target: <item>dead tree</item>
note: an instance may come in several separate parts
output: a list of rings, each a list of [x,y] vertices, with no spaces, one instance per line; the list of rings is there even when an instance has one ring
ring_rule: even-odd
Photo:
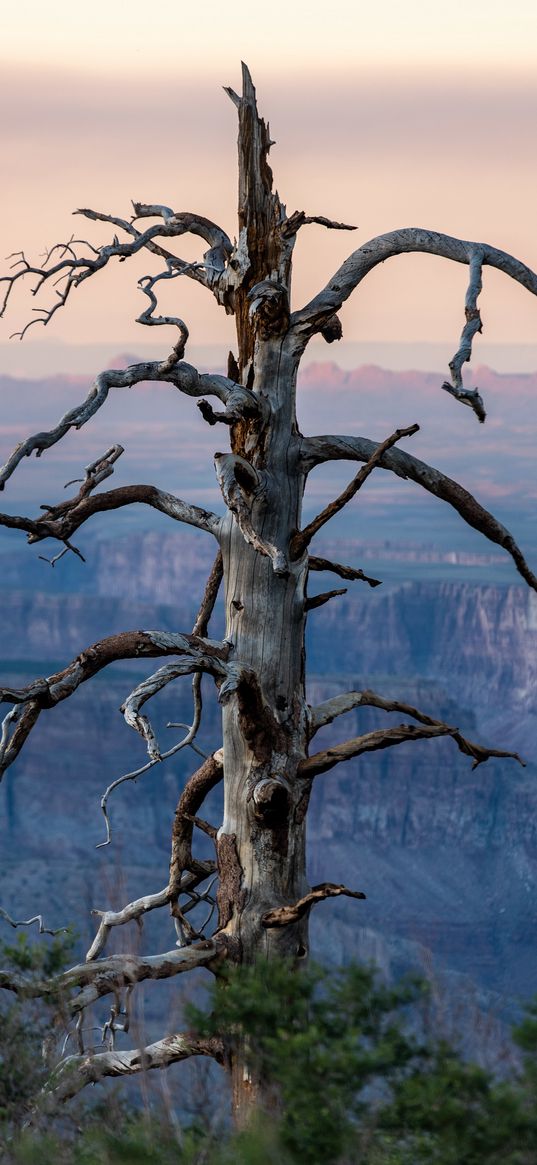
[[[18,253],[5,283],[4,310],[15,283],[30,276],[34,295],[55,286],[55,298],[30,321],[48,324],[78,286],[108,265],[144,251],[157,270],[138,282],[147,302],[139,323],[174,328],[178,337],[167,358],[100,373],[82,404],[71,409],[54,428],[22,440],[0,471],[2,490],[23,458],[49,450],[72,428],[84,426],[106,402],[109,392],[152,381],[167,382],[196,402],[207,424],[219,427],[225,451],[215,453],[216,474],[224,502],[222,517],[145,483],[98,492],[123,450],[118,444],[87,468],[78,492],[34,518],[1,514],[2,525],[27,532],[28,541],[57,540],[60,555],[77,550],[72,540],[83,523],[99,512],[142,503],[206,532],[216,542],[216,557],[193,633],[132,630],[92,644],[60,671],[18,690],[1,688],[0,700],[11,707],[1,724],[0,761],[3,771],[13,762],[38,718],[113,661],[144,656],[165,661],[129,694],[122,709],[126,720],[147,742],[147,769],[195,741],[201,714],[200,678],[207,673],[217,685],[222,712],[222,745],[188,780],[171,825],[171,859],[168,885],[114,912],[104,912],[85,963],[63,974],[57,981],[28,986],[23,977],[2,974],[0,987],[46,995],[60,989],[75,1029],[79,1048],[56,1067],[45,1100],[50,1104],[70,1098],[90,1082],[164,1066],[194,1055],[212,1056],[231,1070],[234,1113],[240,1123],[263,1097],[263,1084],[243,1049],[178,1033],[143,1049],[116,1050],[114,1032],[128,1029],[130,994],[141,980],[169,977],[202,965],[218,976],[226,960],[237,963],[284,956],[299,963],[308,952],[308,918],[312,905],[338,894],[364,897],[339,885],[308,886],[305,859],[305,822],[313,780],[349,758],[416,740],[447,737],[477,765],[493,756],[514,756],[467,740],[455,727],[367,690],[348,692],[313,708],[306,701],[304,636],[307,613],[342,591],[335,590],[307,599],[309,571],[322,571],[375,585],[361,570],[317,557],[309,551],[316,533],[354,497],[374,469],[409,479],[454,508],[468,524],[505,549],[530,587],[537,590],[537,581],[511,535],[464,487],[396,445],[417,432],[417,424],[395,432],[379,444],[362,436],[302,436],[295,420],[295,389],[300,361],[310,339],[320,335],[329,343],[342,337],[338,309],[375,266],[401,253],[424,252],[469,266],[462,336],[443,387],[484,421],[486,412],[479,390],[464,387],[461,372],[481,323],[477,302],[485,266],[496,267],[537,295],[537,275],[515,258],[486,244],[465,241],[420,228],[405,228],[374,238],[354,251],[320,292],[305,307],[290,309],[291,264],[297,233],[310,224],[346,231],[353,227],[300,211],[288,215],[272,185],[269,127],[258,115],[255,90],[247,68],[243,66],[243,95],[226,90],[238,113],[239,200],[237,242],[211,220],[157,204],[135,203],[132,219],[84,209],[77,214],[111,228],[112,240],[98,247],[74,238],[51,249],[40,266]],[[159,282],[185,276],[203,285],[236,321],[237,354],[229,357],[227,375],[201,374],[184,359],[189,330],[180,318],[157,314]],[[110,930],[160,908],[170,908],[179,938],[175,950],[145,957],[103,954]],[[147,713],[147,702],[165,686],[186,675],[193,676],[193,724],[174,748],[163,754]],[[362,464],[347,488],[304,528],[301,524],[301,504],[308,475],[320,464],[337,458]],[[311,741],[320,728],[358,705],[398,712],[409,721],[316,750]],[[114,1001],[105,1028],[107,1047],[101,1051],[84,1049],[81,1020],[87,1007],[108,996]],[[193,903],[211,900],[214,875],[218,878],[214,933],[197,933],[187,917]],[[208,792],[223,779],[225,812],[218,831],[198,816]],[[169,247],[186,232],[200,237],[208,247],[199,262],[185,262]],[[208,639],[209,619],[223,579],[227,626],[224,641]],[[215,841],[215,861],[198,861],[192,854],[193,830],[204,829]],[[102,799],[108,827],[107,802],[112,785]]]

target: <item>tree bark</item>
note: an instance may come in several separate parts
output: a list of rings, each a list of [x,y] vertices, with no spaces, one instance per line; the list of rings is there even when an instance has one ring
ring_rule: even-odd
[[[242,98],[230,93],[239,110],[239,218],[245,271],[235,293],[239,371],[260,403],[259,415],[247,424],[239,422],[231,430],[231,449],[254,468],[252,482],[245,481],[237,470],[251,525],[272,552],[263,553],[245,539],[236,515],[228,510],[220,536],[223,560],[227,639],[232,640],[232,655],[245,669],[237,690],[223,708],[224,782],[224,817],[217,842],[220,883],[218,898],[220,934],[225,935],[231,960],[249,964],[274,957],[305,958],[308,950],[308,914],[292,925],[276,929],[263,928],[263,914],[302,898],[308,891],[305,862],[305,822],[309,793],[308,783],[297,772],[307,750],[307,718],[304,644],[307,556],[304,552],[291,562],[289,548],[300,524],[305,476],[300,467],[300,442],[295,413],[296,380],[299,358],[288,335],[291,242],[281,233],[286,213],[272,189],[272,175],[266,159],[270,143],[269,130],[258,116],[253,85],[246,69]],[[232,1099],[235,1121],[242,1127],[258,1105],[272,1110],[277,1102],[273,1089],[260,1080],[244,1046],[231,1049]]]

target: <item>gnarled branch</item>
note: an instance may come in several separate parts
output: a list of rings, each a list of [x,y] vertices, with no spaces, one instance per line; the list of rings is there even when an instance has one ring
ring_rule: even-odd
[[[153,485],[137,484],[124,486],[90,496],[76,496],[54,507],[49,507],[41,517],[33,519],[0,514],[0,525],[28,531],[28,543],[36,543],[51,537],[66,544],[66,548],[75,549],[68,545],[69,538],[87,521],[95,514],[110,511],[134,504],[147,505],[173,519],[203,530],[218,538],[221,521],[217,514],[187,502]]]
[[[169,366],[169,361],[137,362],[125,369],[110,369],[102,372],[96,377],[84,401],[70,409],[52,429],[34,434],[18,444],[6,462],[0,469],[0,489],[4,488],[5,484],[23,458],[35,453],[37,457],[58,442],[73,428],[78,430],[90,420],[104,404],[112,388],[129,388],[137,384],[156,381],[170,383],[185,395],[195,398],[211,395],[215,396],[226,405],[230,399],[234,416],[242,405],[253,411],[259,409],[254,394],[226,377],[216,374],[201,374],[191,365],[184,361]]]
[[[503,757],[517,760],[524,767],[525,763],[518,754],[477,745],[463,737],[458,729],[438,721],[428,722],[429,718],[421,716],[424,723],[417,725],[402,724],[396,727],[376,730],[348,740],[340,744],[317,753],[301,762],[298,770],[300,776],[309,779],[327,771],[342,762],[367,753],[395,746],[410,741],[448,736],[453,739],[462,753],[471,757],[474,761],[473,768],[492,757]]]
[[[482,331],[482,323],[480,314],[477,304],[477,299],[482,289],[482,269],[483,261],[481,253],[477,248],[472,254],[469,262],[470,272],[469,282],[465,302],[465,324],[460,339],[459,348],[450,363],[451,381],[443,383],[442,388],[459,400],[473,409],[480,422],[484,423],[486,415],[482,398],[477,388],[470,390],[464,388],[462,378],[462,364],[470,361],[472,352],[472,344],[474,336]]]
[[[224,1060],[223,1042],[215,1038],[201,1039],[187,1033],[170,1035],[144,1048],[128,1050],[115,1050],[67,1057],[58,1065],[44,1091],[38,1099],[37,1109],[49,1112],[57,1105],[71,1099],[89,1084],[95,1084],[107,1077],[126,1077],[157,1068],[161,1069],[194,1056],[208,1056],[222,1064]]]
[[[140,630],[120,633],[97,642],[82,652],[62,670],[48,677],[36,680],[22,689],[0,688],[0,701],[14,704],[27,703],[35,699],[42,708],[52,707],[72,694],[80,684],[89,679],[111,663],[123,659],[172,655],[188,656],[194,670],[203,670],[220,677],[227,677],[226,661],[229,651],[229,645],[199,637],[159,631],[145,631]]]
[[[50,308],[35,309],[42,314],[29,322],[18,335],[22,339],[29,327],[36,323],[47,325],[58,310],[64,306],[72,290],[116,258],[122,262],[144,249],[165,259],[169,269],[175,273],[187,275],[212,290],[219,302],[223,302],[218,286],[233,246],[225,232],[205,218],[187,212],[175,213],[164,207],[133,204],[136,218],[151,216],[162,219],[142,232],[126,219],[85,208],[73,212],[93,221],[105,222],[128,234],[129,240],[121,243],[116,234],[111,243],[96,248],[86,240],[70,239],[64,244],[57,244],[47,252],[43,266],[32,265],[22,251],[13,254],[12,274],[0,278],[7,286],[0,312],[0,317],[4,314],[12,289],[17,282],[30,274],[37,280],[32,288],[32,295],[37,295],[44,285],[51,283],[56,289],[56,300]],[[156,241],[158,237],[173,238],[187,233],[199,235],[209,243],[210,249],[199,263],[188,263],[174,255]],[[79,255],[76,249],[80,246],[88,247],[92,254]],[[57,251],[60,255],[56,263],[49,265],[51,258]],[[58,284],[63,284],[62,290],[58,290]]]
[[[11,917],[6,910],[0,907],[0,918],[7,922],[13,929],[30,926],[37,922],[39,935],[46,934],[53,936],[60,934],[68,933],[68,928],[64,927],[53,929],[48,928],[44,925],[43,916],[39,914],[26,920],[16,920]]]
[[[323,883],[312,887],[311,891],[295,903],[274,909],[264,914],[261,919],[262,926],[267,929],[284,927],[298,922],[305,914],[309,912],[312,906],[330,897],[344,896],[363,900],[367,897],[363,892],[351,890],[343,885],[328,883]]]
[[[93,910],[92,914],[100,916],[100,921],[98,931],[86,955],[86,962],[94,961],[103,950],[111,929],[116,926],[120,926],[132,921],[136,921],[140,924],[145,914],[169,904],[172,894],[169,884],[160,891],[137,899],[129,903],[119,911],[105,911]],[[188,894],[195,889],[200,882],[214,873],[216,866],[214,862],[197,862],[197,872],[185,872],[180,881],[179,894]]]
[[[457,381],[462,362],[467,359],[467,344],[481,325],[476,303],[481,281],[481,267],[487,265],[502,271],[537,296],[537,274],[526,265],[507,253],[487,244],[462,240],[434,231],[411,227],[386,233],[370,240],[348,257],[321,291],[303,308],[291,316],[291,327],[295,337],[303,349],[314,334],[322,329],[327,319],[337,311],[370,271],[387,259],[398,255],[412,253],[426,253],[471,266],[470,286],[467,296],[467,326],[461,339],[461,348],[450,365],[453,377],[451,390],[458,399],[471,406],[480,420],[485,419],[482,399],[468,394]]]
[[[528,566],[522,553],[509,531],[462,486],[437,469],[401,450],[391,449],[386,452],[378,462],[380,468],[389,470],[401,478],[414,481],[430,493],[451,505],[469,525],[480,532],[492,542],[501,546],[510,554],[518,571],[532,589],[537,591],[537,578]],[[331,435],[305,438],[302,443],[302,465],[307,473],[315,466],[330,460],[355,460],[367,463],[375,450],[375,443],[364,437]]]
[[[139,956],[129,953],[111,955],[104,959],[79,964],[47,980],[38,981],[17,971],[0,971],[0,987],[24,998],[41,998],[60,1001],[71,1016],[76,1016],[89,1005],[105,995],[117,993],[126,987],[149,979],[154,980],[168,978],[201,966],[208,966],[222,956],[224,948],[216,938],[152,956]],[[77,988],[81,990],[67,1001],[68,994]]]

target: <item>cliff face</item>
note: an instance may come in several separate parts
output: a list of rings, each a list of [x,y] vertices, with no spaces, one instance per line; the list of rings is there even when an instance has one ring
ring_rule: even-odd
[[[453,1012],[459,992],[493,992],[500,1012],[535,991],[533,933],[537,884],[537,771],[533,757],[537,716],[537,600],[521,587],[417,582],[369,590],[363,586],[310,615],[308,658],[312,704],[348,688],[369,686],[459,726],[472,738],[525,753],[530,763],[524,770],[513,761],[491,761],[474,771],[450,740],[419,742],[365,757],[316,779],[309,832],[311,881],[340,880],[367,893],[367,902],[320,905],[314,920],[315,950],[333,957],[368,957],[376,946],[393,968],[416,964],[429,972],[431,958],[442,971]],[[66,704],[43,715],[26,748],[0,788],[3,843],[0,861],[4,905],[16,911],[44,911],[55,925],[74,918],[81,936],[91,931],[90,908],[122,904],[135,894],[157,890],[166,882],[171,814],[185,774],[196,768],[196,757],[183,755],[116,792],[110,806],[115,842],[107,850],[94,850],[104,833],[98,800],[109,781],[144,761],[143,747],[116,710],[147,663],[117,666],[109,678],[98,677]],[[100,637],[125,627],[190,628],[204,571],[211,559],[176,540],[172,557],[157,536],[145,536],[96,550],[93,595],[60,595],[3,590],[2,678],[20,684]],[[189,720],[189,685],[185,682],[159,699],[155,719],[162,741],[172,743],[167,720]],[[318,734],[319,748],[387,721],[382,714],[359,709]],[[208,694],[201,746],[209,750],[219,745],[218,708]],[[158,942],[174,943],[173,933],[166,918]],[[212,819],[218,824],[220,809],[216,794]]]

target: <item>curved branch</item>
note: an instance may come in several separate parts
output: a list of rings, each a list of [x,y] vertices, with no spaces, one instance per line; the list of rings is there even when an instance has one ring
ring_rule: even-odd
[[[196,398],[212,394],[227,405],[228,399],[234,412],[240,407],[239,402],[257,412],[256,395],[226,377],[215,374],[201,374],[191,365],[183,361],[168,367],[167,360],[163,363],[155,361],[134,364],[123,370],[114,369],[101,372],[94,381],[84,401],[70,409],[52,429],[32,435],[18,445],[0,470],[0,489],[2,489],[22,459],[34,453],[38,456],[58,442],[73,428],[78,430],[92,418],[104,404],[111,388],[128,388],[140,383],[156,381],[169,383],[188,396]]]
[[[32,700],[27,703],[15,705],[4,718],[1,725],[0,754],[0,783],[7,768],[14,762],[36,722],[41,712],[41,706],[36,700]]]
[[[41,708],[52,707],[72,694],[80,684],[88,680],[109,664],[118,660],[171,655],[184,655],[188,657],[193,669],[207,671],[218,677],[227,677],[228,669],[225,662],[229,652],[229,645],[195,636],[167,632],[138,630],[120,633],[97,642],[82,652],[62,670],[48,677],[36,680],[22,689],[0,688],[0,702],[18,704],[36,700]]]
[[[53,936],[61,934],[68,933],[68,928],[64,927],[53,929],[45,927],[42,914],[37,915],[25,920],[15,920],[10,916],[6,910],[0,907],[0,918],[7,922],[14,929],[33,925],[34,923],[38,923],[38,935],[47,934]]]
[[[172,838],[169,879],[168,887],[173,908],[181,892],[184,871],[192,868],[192,841],[194,824],[192,819],[197,813],[210,791],[220,782],[223,776],[223,750],[218,750],[189,778],[180,796],[175,813],[172,831]]]
[[[462,753],[471,757],[474,761],[473,768],[492,757],[502,757],[515,759],[524,767],[525,763],[517,753],[489,749],[471,742],[462,736],[458,729],[437,721],[428,722],[429,718],[422,716],[423,723],[419,725],[403,724],[393,728],[381,729],[350,739],[345,742],[315,754],[300,763],[298,771],[301,777],[310,779],[329,770],[339,763],[367,753],[395,746],[410,741],[448,736],[453,739]],[[415,714],[413,709],[409,714]]]
[[[476,249],[472,254],[469,261],[470,273],[469,282],[465,302],[465,324],[460,339],[459,347],[449,365],[451,376],[451,382],[444,382],[442,388],[451,394],[458,400],[472,408],[480,422],[484,423],[486,415],[482,398],[477,388],[470,390],[463,388],[461,369],[464,362],[470,362],[472,351],[472,344],[474,336],[482,331],[482,323],[480,313],[476,303],[482,288],[482,272],[483,258],[480,250]]]
[[[146,895],[129,903],[119,911],[106,911],[92,910],[92,914],[100,917],[99,929],[86,955],[86,962],[93,962],[103,950],[110,931],[113,927],[122,925],[135,920],[141,925],[141,920],[145,914],[169,904],[172,894],[169,884],[160,891],[150,895]],[[187,871],[180,879],[179,894],[188,893],[193,890],[205,879],[215,872],[216,866],[214,862],[197,862],[198,872]]]
[[[344,896],[364,900],[367,896],[362,892],[353,891],[343,885],[328,883],[324,883],[313,886],[310,892],[293,904],[273,909],[262,916],[261,923],[265,929],[284,927],[298,922],[304,915],[309,913],[312,906],[330,897]]]
[[[481,330],[481,321],[476,301],[481,287],[481,267],[488,265],[500,270],[527,289],[532,294],[537,295],[537,274],[510,254],[486,244],[462,240],[441,233],[420,228],[410,227],[386,233],[370,240],[348,257],[321,292],[303,308],[291,316],[291,327],[295,340],[303,350],[311,337],[323,328],[370,271],[387,259],[398,255],[412,253],[426,253],[467,265],[471,267],[470,282],[466,299],[466,322],[459,349],[450,365],[452,381],[441,386],[463,403],[472,407],[480,421],[484,421],[486,415],[482,399],[477,389],[467,390],[463,388],[460,372],[462,363],[470,359],[471,342],[475,333]]]
[[[481,533],[492,542],[501,546],[510,554],[519,573],[533,590],[537,590],[537,578],[528,566],[522,553],[509,531],[468,492],[464,487],[435,468],[403,451],[392,449],[385,453],[379,463],[379,467],[391,471],[400,478],[414,481],[430,493],[451,505],[469,525]],[[315,466],[330,460],[352,460],[367,462],[375,450],[376,444],[367,438],[350,436],[328,435],[304,439],[301,446],[303,467],[307,473]]]
[[[79,501],[79,495],[55,507],[48,508],[42,517],[35,520],[0,514],[0,525],[27,530],[29,543],[35,543],[50,537],[65,543],[85,522],[95,514],[110,511],[134,504],[147,505],[173,519],[206,531],[218,538],[222,518],[212,512],[187,502],[153,485],[145,484],[123,486],[88,497],[82,497]]]
[[[347,258],[320,293],[303,308],[292,315],[291,324],[296,333],[303,335],[306,340],[317,330],[319,322],[327,315],[337,311],[370,271],[387,259],[398,255],[412,253],[426,253],[467,265],[478,255],[483,265],[489,265],[502,271],[537,296],[537,274],[526,265],[509,254],[487,244],[462,240],[434,231],[411,227],[393,231],[369,240]]]
[[[26,331],[35,323],[48,324],[54,315],[66,302],[72,290],[105,266],[114,258],[122,262],[144,249],[160,256],[179,274],[187,275],[212,290],[219,302],[223,302],[219,284],[233,247],[225,232],[205,218],[188,213],[175,213],[167,208],[133,203],[136,217],[159,216],[162,220],[141,232],[125,219],[85,208],[73,212],[90,220],[114,225],[129,236],[129,241],[121,242],[116,234],[110,244],[95,248],[85,240],[70,239],[66,244],[57,244],[47,253],[43,266],[35,266],[27,260],[23,251],[14,253],[13,274],[0,278],[7,286],[0,312],[0,317],[4,314],[13,287],[17,281],[31,274],[37,278],[31,294],[35,295],[51,280],[54,287],[64,282],[63,290],[56,290],[56,300],[51,308],[35,309],[43,314],[29,322],[18,335],[22,339]],[[209,241],[210,249],[199,263],[188,263],[166,250],[155,240],[159,237],[174,238],[187,233],[196,234]],[[92,253],[88,255],[77,255],[77,245],[87,246]],[[49,263],[55,251],[61,252],[58,261],[50,267]]]
[[[126,1077],[157,1068],[161,1069],[194,1056],[208,1056],[220,1063],[224,1063],[224,1047],[222,1041],[216,1038],[200,1039],[187,1033],[170,1035],[144,1048],[128,1050],[114,1050],[88,1055],[69,1056],[59,1064],[44,1091],[38,1099],[38,1108],[48,1111],[56,1105],[71,1099],[89,1084],[95,1084],[107,1077]]]
[[[191,747],[195,752],[201,752],[194,743],[201,721],[202,707],[201,684],[202,672],[194,672],[192,688],[194,710],[192,723],[188,725],[168,724],[168,727],[178,727],[187,728],[186,736],[162,754],[156,745],[156,740],[149,721],[144,717],[134,721],[133,726],[138,730],[142,730],[142,734],[148,742],[150,759],[146,764],[117,778],[108,785],[101,799],[101,808],[105,819],[106,839],[96,848],[103,848],[111,843],[111,825],[107,807],[110,796],[114,790],[127,781],[134,781],[159,763],[187,747]],[[222,555],[219,550],[209,575],[200,607],[191,635],[205,637],[223,575]],[[151,691],[146,680],[143,696],[145,701],[159,689],[158,681]],[[129,697],[128,704],[133,696],[135,703],[132,710],[137,717],[136,702],[138,698],[138,690]],[[167,676],[165,683],[174,678],[173,674]]]

